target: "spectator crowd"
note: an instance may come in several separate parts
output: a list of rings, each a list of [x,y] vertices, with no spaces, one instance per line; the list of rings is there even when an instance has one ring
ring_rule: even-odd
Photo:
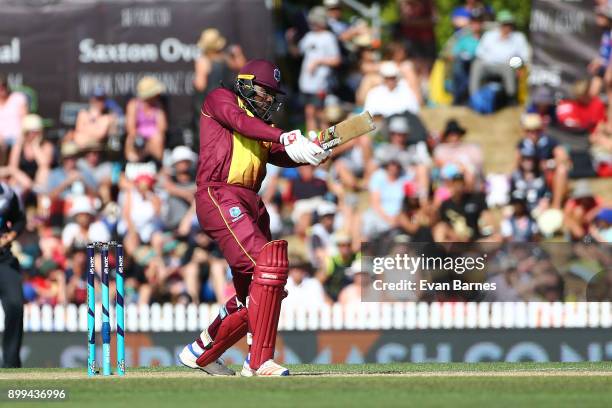
[[[562,99],[546,86],[533,89],[520,123],[522,136],[513,153],[513,171],[501,177],[486,174],[482,147],[465,140],[470,131],[459,118],[449,120],[440,134],[429,131],[418,114],[431,100],[428,85],[435,58],[433,5],[427,0],[398,0],[399,21],[382,40],[365,19],[351,17],[340,0],[324,0],[322,5],[294,14],[278,40],[279,64],[287,76],[287,105],[300,107],[300,116],[281,119],[308,132],[323,129],[365,109],[373,115],[378,130],[335,149],[331,160],[318,168],[282,169],[269,165],[268,175],[260,192],[270,213],[272,234],[290,241],[289,304],[360,301],[360,285],[368,279],[360,265],[361,243],[379,241],[392,245],[414,242],[525,242],[557,241],[610,243],[612,239],[612,206],[583,180],[570,184],[574,163],[562,139],[555,135],[584,135],[598,176],[612,176],[612,129],[608,109],[599,94],[611,93],[610,41],[612,7],[603,4],[597,7],[598,22],[605,30],[600,57],[585,68],[585,78],[574,85],[572,94]],[[219,249],[199,228],[193,203],[198,144],[169,143],[165,84],[151,75],[139,80],[134,96],[123,106],[97,87],[69,130],[52,139],[41,116],[29,112],[27,97],[0,78],[0,179],[18,191],[27,213],[27,229],[12,247],[24,272],[24,291],[27,301],[43,304],[84,303],[86,295],[87,242],[122,241],[126,255],[126,303],[175,302],[222,302],[232,295],[231,275]],[[450,64],[452,104],[487,108],[487,93],[502,94],[506,104],[519,105],[520,84],[530,61],[529,44],[509,11],[497,10],[478,1],[467,0],[449,16],[457,30],[440,55]],[[219,31],[208,27],[197,42],[202,52],[194,66],[194,131],[203,98],[222,81],[229,86],[235,73],[247,60],[239,45],[229,44]],[[513,297],[547,299],[546,293],[524,290],[523,264],[507,279],[496,276],[508,285],[516,283]]]

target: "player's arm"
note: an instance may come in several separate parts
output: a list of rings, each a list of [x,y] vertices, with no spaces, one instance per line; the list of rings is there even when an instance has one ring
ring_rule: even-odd
[[[250,116],[236,104],[236,95],[225,89],[220,88],[210,93],[202,108],[202,114],[211,117],[228,129],[232,129],[241,134],[249,138],[276,143],[280,142],[280,136],[283,132],[281,129],[273,127],[258,118]]]
[[[6,246],[18,237],[25,228],[26,222],[26,218],[21,203],[17,194],[13,193],[9,207],[9,209],[6,214],[6,220],[10,227],[10,231],[6,232],[0,236],[0,246]]]

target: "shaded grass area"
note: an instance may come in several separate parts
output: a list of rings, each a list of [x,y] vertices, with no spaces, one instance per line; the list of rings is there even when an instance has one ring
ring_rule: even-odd
[[[380,374],[456,372],[455,375],[431,377],[369,376],[333,377],[311,375],[299,377],[277,378],[215,378],[206,376],[185,378],[169,377],[130,377],[129,373],[192,373],[181,367],[131,369],[126,377],[93,381],[86,379],[55,379],[51,380],[31,379],[10,380],[11,375],[30,373],[34,379],[38,373],[70,374],[83,372],[85,369],[46,369],[0,370],[0,388],[4,394],[9,387],[25,388],[62,388],[68,391],[69,399],[52,405],[71,407],[202,407],[229,406],[312,407],[376,406],[393,407],[407,406],[428,407],[438,406],[471,407],[488,405],[498,407],[605,407],[612,401],[612,363],[510,363],[388,364],[340,365],[294,365],[289,368],[296,373]],[[517,376],[507,377],[487,376],[487,372],[515,372]],[[610,375],[591,377],[580,374],[587,371],[609,372]],[[19,407],[43,406],[41,403],[22,402],[11,405]],[[563,377],[546,376],[546,372],[567,372]],[[482,376],[460,376],[465,372],[482,373]],[[521,371],[531,371],[531,376],[520,376]],[[0,405],[7,404],[6,399],[0,398]],[[533,371],[542,372],[534,376]]]

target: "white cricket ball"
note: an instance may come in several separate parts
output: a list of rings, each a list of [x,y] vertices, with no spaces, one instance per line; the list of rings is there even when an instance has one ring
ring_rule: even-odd
[[[522,67],[523,63],[522,59],[520,57],[516,56],[510,58],[509,62],[508,62],[510,67],[514,69],[518,69],[518,68]]]

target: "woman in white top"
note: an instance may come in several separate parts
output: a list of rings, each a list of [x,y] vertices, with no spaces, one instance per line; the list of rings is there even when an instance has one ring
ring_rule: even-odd
[[[142,244],[151,244],[155,233],[161,230],[161,201],[154,191],[155,177],[149,173],[144,173],[137,176],[133,182],[134,187],[127,189],[123,198],[122,209],[123,218],[118,225],[118,234],[125,235],[124,242],[125,253],[132,254],[137,247]]]

